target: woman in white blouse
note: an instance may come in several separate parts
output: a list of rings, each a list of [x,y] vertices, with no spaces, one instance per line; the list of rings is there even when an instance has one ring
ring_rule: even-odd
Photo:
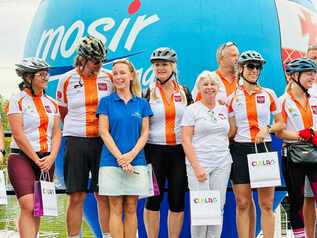
[[[217,82],[212,78],[209,71],[203,71],[198,77],[198,89],[201,94],[201,100],[194,103],[187,107],[182,120],[182,132],[183,146],[186,156],[186,165],[189,187],[190,191],[199,190],[217,190],[220,192],[221,208],[222,212],[225,201],[227,185],[230,173],[232,160],[229,149],[229,142],[228,135],[234,133],[229,126],[228,117],[228,111],[226,106],[219,103],[216,99],[219,87]],[[192,237],[221,237],[222,225],[214,225],[212,226],[191,226]]]

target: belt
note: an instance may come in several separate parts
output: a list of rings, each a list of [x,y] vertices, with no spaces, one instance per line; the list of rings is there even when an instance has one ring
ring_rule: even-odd
[[[20,154],[25,154],[22,150],[15,148],[11,148],[10,151],[11,153]],[[49,155],[51,153],[49,152],[42,152],[40,151],[35,153],[41,158]]]

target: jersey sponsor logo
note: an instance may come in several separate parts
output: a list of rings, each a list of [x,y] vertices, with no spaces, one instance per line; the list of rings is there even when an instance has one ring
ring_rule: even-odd
[[[311,107],[313,114],[317,115],[317,105],[313,105],[315,106],[311,106]]]
[[[45,105],[46,112],[48,113],[52,113],[51,107],[49,105]]]
[[[60,99],[62,98],[62,92],[61,91],[57,91],[57,98]]]
[[[257,96],[257,103],[261,104],[265,103],[265,96]]]
[[[142,118],[141,113],[137,111],[133,113],[132,112],[131,116],[139,118],[139,119]]]
[[[101,91],[107,91],[108,89],[108,87],[106,83],[98,83],[98,89]]]
[[[174,101],[177,102],[181,102],[182,100],[181,96],[179,95],[174,95]]]

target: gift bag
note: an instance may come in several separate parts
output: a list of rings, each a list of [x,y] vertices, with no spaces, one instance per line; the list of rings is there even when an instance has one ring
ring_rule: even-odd
[[[6,205],[8,204],[6,190],[5,178],[4,171],[0,170],[0,205]]]
[[[55,183],[50,181],[48,173],[41,173],[40,179],[39,181],[35,181],[34,186],[34,216],[38,217],[45,216],[58,216],[57,199],[55,188]]]
[[[210,191],[211,190],[207,191],[190,191],[190,203],[191,221],[191,225],[195,226],[206,225],[220,225],[222,221],[221,210],[220,192],[216,190]]]
[[[281,184],[280,172],[277,152],[268,152],[266,145],[264,144],[265,148],[267,152],[262,153],[258,153],[257,149],[257,145],[255,143],[255,148],[256,154],[247,154],[248,162],[248,166],[250,178],[250,182],[251,188],[271,187],[280,186]]]
[[[139,196],[139,199],[155,196],[159,196],[160,194],[160,192],[157,180],[151,164],[148,164],[147,167],[147,177],[146,175],[147,181],[145,181],[149,184],[147,193],[141,196]]]

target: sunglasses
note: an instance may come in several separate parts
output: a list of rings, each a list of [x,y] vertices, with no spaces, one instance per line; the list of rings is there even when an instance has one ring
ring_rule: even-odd
[[[261,70],[262,69],[262,65],[260,64],[249,63],[245,65],[248,70],[255,70],[253,69]]]
[[[95,65],[100,65],[98,64],[103,63],[103,60],[91,59],[89,60]]]
[[[237,48],[237,46],[234,42],[230,41],[223,43],[218,49],[218,54],[221,55],[223,50],[228,47],[232,46],[236,46]]]

